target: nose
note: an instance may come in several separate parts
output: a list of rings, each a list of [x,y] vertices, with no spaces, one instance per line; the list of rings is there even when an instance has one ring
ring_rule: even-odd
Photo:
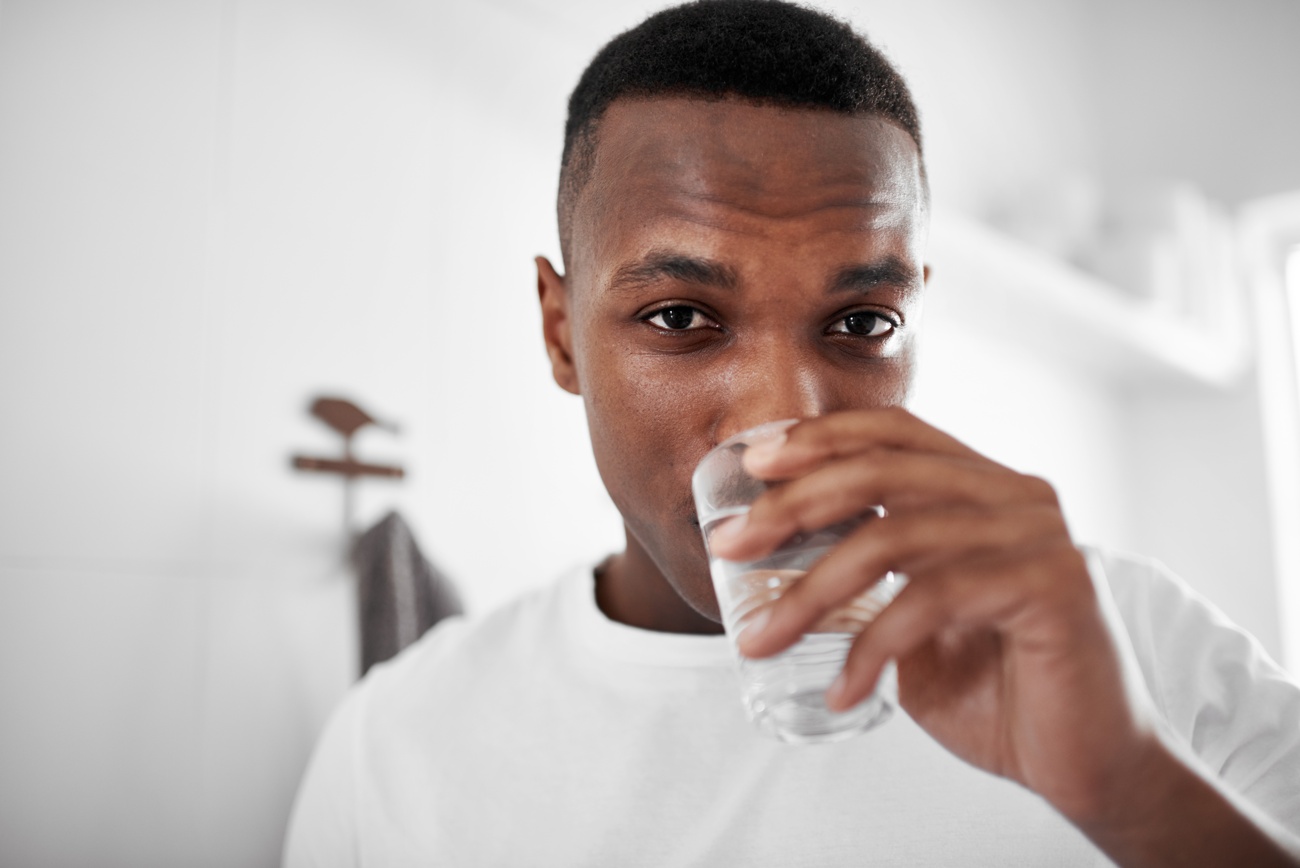
[[[787,419],[808,419],[827,411],[826,377],[819,375],[818,367],[821,362],[813,353],[803,350],[793,341],[774,336],[748,352],[736,355],[727,380],[728,386],[720,415],[715,426],[714,442],[718,443],[740,432],[764,423]]]

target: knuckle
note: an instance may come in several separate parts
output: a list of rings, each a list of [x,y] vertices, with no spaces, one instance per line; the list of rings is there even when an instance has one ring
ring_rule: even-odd
[[[1069,534],[1065,522],[1064,517],[1059,510],[1049,505],[1040,503],[1035,503],[1023,509],[1017,525],[1024,529],[1024,538],[1029,539],[1050,538]]]
[[[932,531],[923,517],[895,514],[876,520],[883,523],[876,533],[882,538],[881,548],[891,556],[891,560],[898,561],[912,553],[935,547]],[[967,530],[953,530],[954,534],[968,535]]]
[[[1059,507],[1059,498],[1053,485],[1041,477],[1033,475],[1022,475],[1028,495],[1035,501]]]
[[[817,506],[821,507],[818,512],[828,515],[838,515],[853,511],[856,507],[857,499],[854,492],[844,487],[838,487],[819,499]]]
[[[1053,598],[1068,609],[1074,609],[1090,600],[1094,595],[1094,590],[1081,555],[1068,539],[1049,543],[1039,551],[1038,569],[1032,571],[1035,590],[1046,598]]]
[[[899,614],[910,613],[913,618],[930,623],[947,622],[951,619],[955,609],[951,584],[951,568],[943,567],[928,572],[920,577],[914,575],[911,582],[899,595],[886,611],[901,602],[903,606],[899,607]]]
[[[895,405],[885,408],[884,412],[887,418],[899,423],[905,423],[915,419],[912,413],[903,407]]]
[[[834,438],[834,432],[826,417],[816,417],[800,421],[790,428],[787,433],[787,442],[813,453],[819,455],[827,451]]]
[[[1078,588],[1085,589],[1090,595],[1093,591],[1091,577],[1085,560],[1082,554],[1069,540],[1065,539],[1054,543],[1051,550],[1051,562],[1055,571],[1059,574],[1079,576],[1082,580],[1070,583]]]

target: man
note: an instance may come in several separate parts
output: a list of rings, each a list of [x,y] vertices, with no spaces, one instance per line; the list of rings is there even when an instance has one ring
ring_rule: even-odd
[[[1121,865],[1300,865],[1300,691],[1246,638],[1152,564],[1082,552],[1072,544],[1050,485],[999,466],[901,410],[911,382],[916,321],[924,289],[927,194],[917,116],[903,81],[866,41],[832,18],[774,1],[715,0],[666,10],[613,41],[594,59],[571,98],[558,206],[565,275],[537,259],[545,341],[557,384],[584,399],[597,465],[628,530],[626,551],[479,620],[446,622],[396,661],[371,674],[332,720],[303,785],[285,854],[289,865],[749,865],[974,864]],[[891,568],[912,581],[858,641],[827,703],[849,708],[869,691],[886,659],[897,659],[903,717],[836,746],[790,747],[763,738],[743,719],[690,496],[690,472],[712,445],[756,423],[797,417],[784,444],[749,457],[751,471],[781,482],[713,546],[735,560],[761,555],[798,530],[823,526],[882,503],[888,511],[837,548],[740,637],[744,654],[770,656]]]

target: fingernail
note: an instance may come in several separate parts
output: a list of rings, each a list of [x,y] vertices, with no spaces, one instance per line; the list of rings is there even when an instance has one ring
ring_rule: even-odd
[[[752,645],[765,630],[771,619],[771,612],[770,607],[764,607],[748,619],[737,640],[738,647],[743,651],[747,646]]]
[[[747,514],[742,514],[724,521],[713,529],[709,538],[710,547],[716,547],[720,545],[724,547],[728,546],[740,536],[747,525]]]
[[[748,468],[761,468],[770,464],[787,441],[787,435],[782,431],[769,440],[766,440],[747,449],[743,458],[744,465]]]

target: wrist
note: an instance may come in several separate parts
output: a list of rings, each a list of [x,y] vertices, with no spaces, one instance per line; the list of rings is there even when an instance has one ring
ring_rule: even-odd
[[[1180,792],[1189,789],[1189,778],[1200,779],[1154,732],[1144,737],[1125,757],[1115,773],[1087,799],[1063,811],[1066,817],[1092,839],[1127,839],[1147,832],[1164,819],[1170,805],[1180,803]]]

